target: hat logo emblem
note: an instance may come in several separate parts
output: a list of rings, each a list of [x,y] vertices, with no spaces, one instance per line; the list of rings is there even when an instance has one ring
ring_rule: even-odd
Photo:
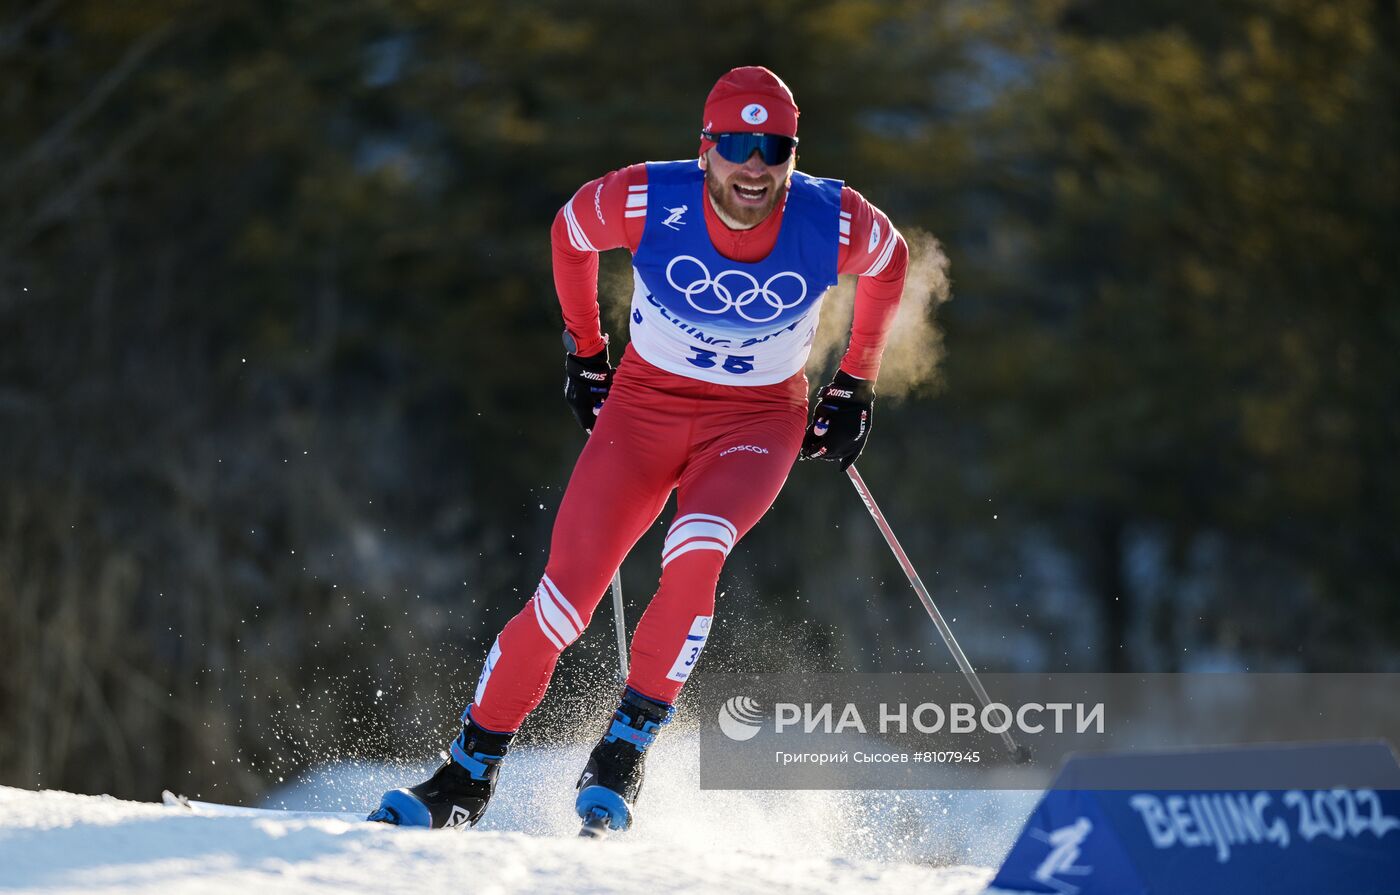
[[[743,108],[741,116],[745,122],[755,125],[762,124],[768,119],[768,111],[764,106],[758,103],[752,103]]]

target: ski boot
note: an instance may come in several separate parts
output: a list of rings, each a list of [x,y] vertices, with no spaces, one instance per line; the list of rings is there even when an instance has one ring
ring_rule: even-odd
[[[451,744],[450,756],[427,781],[411,787],[395,789],[385,793],[378,808],[367,819],[396,825],[438,828],[471,826],[476,824],[484,812],[496,785],[500,763],[507,751],[514,734],[492,732],[480,727],[472,720],[469,711],[463,714],[463,730]]]
[[[592,752],[577,785],[576,810],[583,822],[580,837],[601,838],[611,831],[627,830],[632,820],[632,808],[639,794],[643,780],[645,753],[661,727],[672,719],[673,707],[650,699],[629,688],[624,693],[608,730]]]

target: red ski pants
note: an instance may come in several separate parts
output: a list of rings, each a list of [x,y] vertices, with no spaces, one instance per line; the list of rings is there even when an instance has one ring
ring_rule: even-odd
[[[500,632],[489,653],[469,712],[477,723],[494,731],[515,731],[542,699],[561,651],[580,636],[625,556],[660,513],[672,489],[677,490],[677,511],[665,537],[659,588],[634,631],[628,686],[656,701],[673,702],[704,647],[714,613],[716,584],[725,557],[770,507],[784,483],[800,447],[807,418],[807,383],[801,373],[777,385],[752,387],[723,386],[677,376],[647,364],[628,347],[596,425],[574,469],[555,521],[546,571],[530,601]]]

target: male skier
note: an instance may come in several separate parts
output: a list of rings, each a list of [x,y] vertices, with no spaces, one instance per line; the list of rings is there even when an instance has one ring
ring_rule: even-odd
[[[543,577],[528,604],[499,632],[447,760],[425,783],[388,792],[370,819],[405,825],[441,827],[475,824],[485,810],[513,735],[542,699],[559,655],[583,632],[619,564],[677,490],[677,510],[664,543],[659,587],[634,632],[629,675],[618,707],[578,781],[577,809],[587,824],[626,829],[642,782],[644,754],[666,721],[711,631],[718,577],[725,557],[773,503],[797,456],[853,463],[868,437],[878,366],[902,291],[909,252],[885,215],[840,181],[814,178],[795,170],[798,110],[789,88],[765,67],[734,68],[716,83],[705,104],[698,159],[632,165],[585,184],[557,214],[552,231],[554,277],[566,328],[566,399],[589,436],[561,501]],[[809,427],[804,367],[817,329],[821,300],[840,272],[859,275],[850,344],[832,381],[820,391]],[[629,344],[616,370],[609,363],[607,338],[600,330],[597,284],[598,252],[623,246],[632,251],[634,275]]]

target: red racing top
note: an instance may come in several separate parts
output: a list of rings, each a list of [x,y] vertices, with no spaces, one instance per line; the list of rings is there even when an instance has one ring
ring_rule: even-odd
[[[576,352],[584,357],[602,351],[605,345],[600,326],[597,279],[599,251],[625,247],[635,252],[640,244],[646,218],[646,164],[635,164],[586,183],[557,214],[551,232],[554,277],[566,328],[577,344]],[[908,264],[908,246],[893,228],[885,214],[848,186],[842,188],[838,261],[838,273],[858,275],[851,339],[839,367],[851,376],[873,380],[878,374],[880,360],[903,290]],[[743,263],[757,263],[773,250],[782,224],[783,208],[779,205],[763,222],[748,230],[732,230],[722,221],[707,198],[702,204],[708,234],[716,250],[724,257]],[[893,238],[871,239],[872,235],[889,234]]]

